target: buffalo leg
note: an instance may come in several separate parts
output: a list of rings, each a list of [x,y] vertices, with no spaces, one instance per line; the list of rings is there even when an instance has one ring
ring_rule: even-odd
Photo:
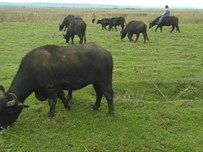
[[[47,116],[50,118],[54,117],[55,113],[56,99],[56,98],[52,99],[48,99],[49,107],[50,107],[50,111],[48,112]]]
[[[84,44],[86,44],[86,34],[84,32]]]
[[[57,94],[55,90],[54,89],[50,89],[50,91],[49,89],[47,93],[48,95],[48,102],[50,109],[50,110],[47,115],[49,118],[54,117],[55,113],[55,109],[57,100]]]
[[[114,26],[116,31],[117,31],[117,29],[116,25]]]
[[[72,98],[72,90],[69,90],[68,93],[68,100],[69,102]]]
[[[107,101],[108,105],[108,110],[110,115],[114,115],[114,111],[113,98],[113,90],[110,84],[106,86],[109,86],[107,87],[103,87],[107,85],[100,86],[95,84],[93,84],[94,88],[96,92],[97,97],[96,100],[94,107],[93,105],[93,110],[95,110],[99,108],[100,106],[101,100],[104,93],[104,95]]]
[[[64,108],[68,110],[70,110],[70,104],[69,100],[66,99],[64,93],[64,92],[62,89],[60,92],[59,90],[58,96],[62,101],[64,105]]]
[[[144,34],[146,38],[147,41],[149,41],[148,35],[147,32],[144,32]]]
[[[159,28],[158,24],[155,30],[156,33],[158,28]]]
[[[147,40],[148,42],[149,40],[148,35],[149,34],[145,33]]]
[[[79,44],[83,44],[83,36],[84,35],[80,34],[78,36],[80,40],[79,39]]]
[[[142,33],[144,38],[144,43],[146,43],[146,38],[147,40],[146,34],[144,32]]]
[[[175,28],[173,24],[172,27],[172,28],[170,32],[171,34]]]
[[[65,36],[64,34],[64,38],[66,39],[66,43],[69,43],[70,37],[70,35],[67,29]]]
[[[108,110],[110,115],[114,115],[114,110],[113,99],[113,95],[114,93],[112,88],[109,84],[109,87],[105,89],[104,94],[105,97],[107,101],[108,105]]]
[[[93,110],[97,110],[100,106],[101,101],[103,94],[100,86],[95,84],[93,84],[94,90],[95,88],[96,96],[96,101],[94,107],[93,105]]]
[[[122,30],[123,32],[124,26],[124,25],[121,25]]]
[[[179,26],[177,24],[176,28],[176,32],[177,30],[180,34]]]
[[[113,31],[113,26],[111,25],[110,24],[108,30],[111,31],[109,30]]]
[[[79,36],[80,40],[79,44],[83,44],[83,35],[82,34]]]
[[[162,26],[160,26],[160,32],[162,32]]]
[[[136,37],[135,44],[139,38],[139,34],[136,34]]]
[[[71,44],[74,44],[74,41],[73,43],[74,39],[74,35],[71,35]]]
[[[128,33],[128,37],[130,41],[133,41],[132,37],[133,35]]]

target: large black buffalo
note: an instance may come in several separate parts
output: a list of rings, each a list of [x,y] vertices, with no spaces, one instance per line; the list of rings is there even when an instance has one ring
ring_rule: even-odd
[[[102,30],[107,28],[105,27],[108,26],[110,24],[111,20],[111,18],[104,18],[100,20],[97,20],[97,24],[101,24],[102,26]]]
[[[112,17],[109,24],[109,30],[113,30],[113,26],[117,32],[117,27],[115,26],[121,26],[122,30],[123,30],[125,25],[126,25],[125,19],[122,17]]]
[[[86,42],[86,26],[87,26],[85,22],[80,18],[74,18],[76,19],[72,19],[68,26],[68,30],[67,30],[65,35],[64,36],[65,39],[68,44],[71,37],[71,44],[73,44],[75,34],[76,36],[77,34],[80,39],[79,44],[83,44],[83,39],[85,44]]]
[[[0,94],[2,95],[0,98],[0,127],[5,128],[10,125],[16,121],[23,108],[29,107],[23,103],[29,95],[34,92],[37,99],[41,101],[44,101],[48,99],[50,109],[48,113],[48,117],[53,117],[55,114],[55,109],[57,98],[58,97],[61,99],[66,109],[70,109],[70,105],[69,101],[65,99],[63,90],[77,90],[82,88],[90,84],[92,84],[96,93],[96,101],[93,107],[93,110],[99,109],[102,97],[104,95],[107,101],[108,105],[108,111],[110,115],[114,114],[112,79],[113,62],[112,55],[108,51],[100,47],[93,43],[83,45],[60,46],[54,45],[47,45],[36,48],[26,54],[23,58],[21,62],[18,70],[7,92],[5,92],[4,87],[0,85]]]
[[[158,17],[151,22],[150,21],[149,28],[151,28],[155,25],[157,25],[156,30],[155,28],[155,33],[159,27],[161,32],[162,32],[162,26],[172,26],[172,28],[170,32],[174,32],[173,31],[175,28],[176,26],[176,31],[180,32],[179,26],[178,25],[178,21],[179,21],[177,17],[175,16],[168,16],[164,18],[163,19],[161,23],[159,24],[156,23],[160,20],[158,19],[162,16],[160,16]]]
[[[68,15],[68,16],[64,18],[63,22],[60,24],[59,25],[59,31],[62,31],[64,29],[64,32],[68,26],[68,25],[70,22],[75,16],[71,14]],[[64,27],[65,27],[66,28],[64,28]]]
[[[130,41],[134,40],[132,38],[133,34],[136,34],[136,38],[135,43],[138,40],[140,32],[141,33],[142,33],[144,38],[144,42],[145,44],[147,39],[149,42],[149,39],[147,33],[147,26],[144,22],[140,21],[136,21],[134,20],[132,21],[131,21],[128,23],[123,31],[121,31],[121,39],[123,39],[126,35],[127,33],[128,35],[128,39],[129,37]]]

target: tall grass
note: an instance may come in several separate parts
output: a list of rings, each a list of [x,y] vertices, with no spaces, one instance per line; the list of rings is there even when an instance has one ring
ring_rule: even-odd
[[[0,13],[0,22],[56,22],[61,23],[64,18],[65,17],[69,14],[73,14],[77,15],[81,17],[87,22],[91,22],[91,17],[93,12],[95,12],[97,16],[97,19],[100,19],[106,17],[123,16],[126,20],[127,22],[131,20],[140,20],[145,22],[148,23],[158,16],[162,14],[164,10],[159,10],[161,9],[156,10],[144,9],[145,10],[135,9],[71,9],[67,8],[67,9],[62,8],[58,9],[52,9],[54,8],[48,9],[22,8],[17,9],[17,8],[12,9],[10,8],[1,8]],[[203,22],[202,18],[203,14],[203,10],[175,10],[171,9],[171,15],[176,15],[179,19],[180,24],[202,24]]]

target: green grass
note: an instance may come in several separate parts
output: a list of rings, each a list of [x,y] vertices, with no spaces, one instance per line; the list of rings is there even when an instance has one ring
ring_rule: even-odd
[[[25,103],[30,105],[30,108],[24,109],[15,123],[6,130],[0,131],[0,151],[8,151],[25,152],[29,151],[50,152],[60,151],[93,152],[107,151],[130,152],[177,152],[181,151],[188,152],[194,151],[199,152],[203,151],[203,114],[202,110],[203,104],[202,100],[203,78],[202,32],[203,25],[184,24],[179,26],[181,33],[169,33],[172,27],[163,27],[163,32],[154,32],[155,28],[148,29],[148,34],[150,41],[144,44],[142,34],[137,43],[129,42],[127,37],[121,41],[119,36],[120,28],[119,31],[109,31],[101,30],[101,25],[88,23],[87,28],[87,42],[94,42],[111,52],[114,60],[113,87],[115,93],[114,97],[115,113],[115,117],[109,117],[106,99],[102,100],[101,108],[97,111],[91,111],[90,108],[94,103],[95,97],[95,93],[91,85],[83,89],[73,92],[72,106],[70,111],[64,110],[63,105],[59,99],[56,109],[56,115],[53,119],[49,119],[45,116],[49,109],[47,102],[39,102],[33,94],[26,99]],[[1,43],[0,48],[0,83],[7,90],[17,70],[22,57],[29,51],[39,46],[47,44],[68,45],[63,38],[64,31],[58,32],[58,24],[48,23],[8,22],[0,22],[0,39]],[[76,35],[74,43],[78,46],[79,40]],[[164,98],[160,91],[164,94]]]

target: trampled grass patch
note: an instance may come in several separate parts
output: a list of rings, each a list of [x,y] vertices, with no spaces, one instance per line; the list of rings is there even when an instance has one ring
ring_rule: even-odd
[[[143,43],[143,38],[142,34],[137,42],[138,43],[130,42],[127,37],[120,41],[120,26],[118,31],[112,31],[102,30],[100,25],[87,22],[87,30],[86,32],[87,42],[94,42],[111,52],[114,60],[113,81],[115,112],[115,116],[109,117],[106,99],[103,98],[100,109],[97,111],[90,110],[95,101],[95,93],[91,85],[79,90],[73,92],[73,98],[71,102],[71,111],[66,111],[63,107],[63,105],[59,99],[56,108],[56,116],[52,119],[48,119],[46,115],[49,109],[47,102],[39,102],[33,94],[26,99],[25,103],[30,105],[30,108],[24,109],[17,121],[6,130],[0,131],[0,151],[41,151],[45,152],[64,151],[88,152],[93,151],[139,151],[137,152],[180,151],[188,152],[195,151],[203,151],[203,127],[202,129],[203,115],[202,111],[203,103],[202,99],[203,83],[203,72],[202,68],[203,64],[202,46],[202,24],[180,24],[180,33],[169,33],[172,27],[163,27],[163,32],[154,32],[155,28],[147,29],[149,38],[149,42]],[[49,22],[44,21],[36,22],[0,22],[0,29],[1,40],[0,51],[1,66],[0,71],[0,84],[4,86],[6,90],[8,89],[21,61],[22,57],[29,51],[39,46],[47,44],[68,45],[63,38],[64,31],[58,31],[58,20]],[[74,41],[74,45],[78,45],[79,41],[77,35]],[[44,16],[36,15],[38,17],[47,18]]]

